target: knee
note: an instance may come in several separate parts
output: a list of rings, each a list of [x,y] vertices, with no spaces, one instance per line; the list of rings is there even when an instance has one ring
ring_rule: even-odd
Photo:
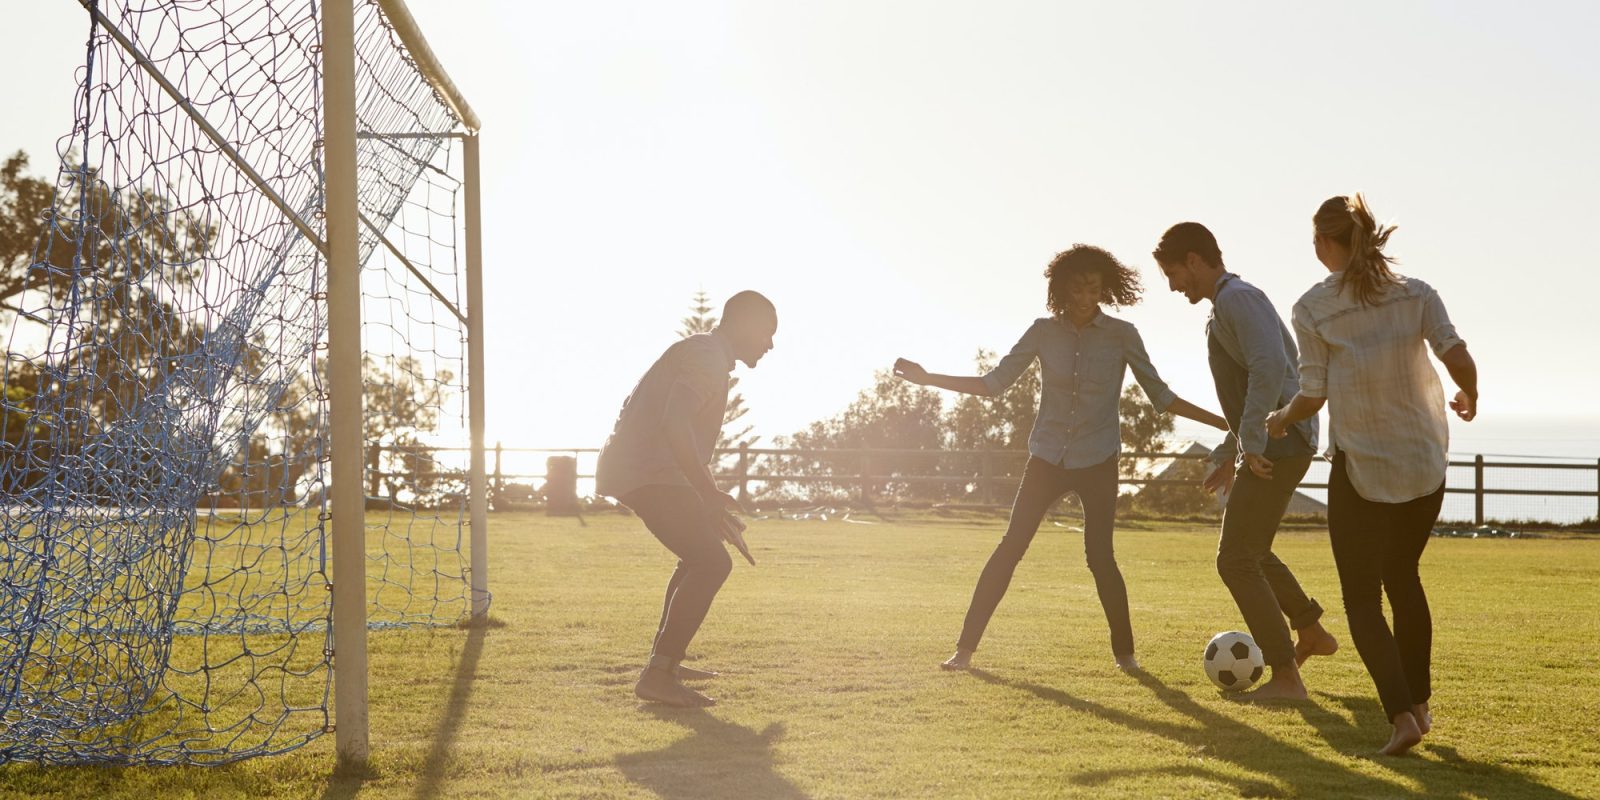
[[[1008,533],[997,546],[992,557],[993,560],[1015,564],[1022,559],[1029,547],[1031,538],[1019,535],[1015,536]]]
[[[725,581],[732,571],[732,560],[725,548],[719,545],[705,548],[694,560],[689,567],[689,571],[702,580],[710,581],[719,586]]]
[[[1108,548],[1097,548],[1086,551],[1086,563],[1092,574],[1098,574],[1118,572],[1118,568],[1113,551]]]
[[[1375,589],[1372,591],[1344,592],[1342,598],[1347,621],[1353,626],[1374,619],[1383,620],[1382,593]]]
[[[1226,552],[1219,552],[1216,561],[1216,569],[1219,576],[1227,583],[1250,575],[1252,571],[1259,568],[1259,564],[1249,557],[1234,553]]]

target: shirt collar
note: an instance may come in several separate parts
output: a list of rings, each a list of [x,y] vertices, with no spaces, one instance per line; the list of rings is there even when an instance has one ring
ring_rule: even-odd
[[[1101,309],[1086,327],[1106,327],[1109,323],[1111,318]],[[1054,317],[1058,324],[1069,330],[1074,331],[1080,330],[1064,315],[1058,315]]]
[[[732,372],[736,364],[735,356],[732,345],[725,334],[723,334],[719,328],[713,330],[708,334],[711,338],[718,346],[719,350],[726,360],[726,369],[730,372]]]

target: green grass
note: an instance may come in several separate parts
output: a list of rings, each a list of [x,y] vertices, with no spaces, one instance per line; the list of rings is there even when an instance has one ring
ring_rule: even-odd
[[[293,753],[216,768],[124,768],[9,766],[0,769],[0,795],[37,797],[510,798],[537,797],[793,798],[930,797],[1285,797],[1600,798],[1600,692],[1594,651],[1600,600],[1600,543],[1580,540],[1433,540],[1422,565],[1435,616],[1435,731],[1411,758],[1367,759],[1388,733],[1374,690],[1347,638],[1325,535],[1312,531],[1283,533],[1276,549],[1324,605],[1345,650],[1309,665],[1310,702],[1272,707],[1241,706],[1217,694],[1199,667],[1202,647],[1212,633],[1243,626],[1213,567],[1214,529],[1131,522],[1120,527],[1117,544],[1147,677],[1132,679],[1112,669],[1106,627],[1074,531],[1046,522],[992,623],[974,674],[946,674],[935,667],[950,652],[976,576],[1004,525],[998,517],[808,522],[756,521],[748,535],[761,565],[738,562],[691,653],[725,674],[706,687],[722,703],[702,712],[641,706],[631,695],[673,561],[635,519],[609,514],[574,520],[503,514],[491,519],[493,626],[473,629],[387,630],[370,634],[372,765],[361,773],[335,774],[331,735]]]

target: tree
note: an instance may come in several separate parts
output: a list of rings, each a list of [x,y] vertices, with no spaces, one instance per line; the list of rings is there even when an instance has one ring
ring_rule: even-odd
[[[734,391],[739,381],[738,377],[730,376],[729,383],[730,392],[725,409],[721,433],[715,446],[719,449],[736,449],[742,446],[753,446],[760,436],[751,436],[752,426],[746,425],[736,432],[730,432],[739,420],[748,413],[742,395]],[[709,333],[716,328],[719,319],[713,314],[708,295],[702,288],[693,295],[690,316],[683,319],[679,334],[683,339],[697,334]]]
[[[1166,435],[1173,431],[1174,425],[1171,415],[1157,411],[1138,385],[1130,384],[1124,390],[1119,401],[1120,433],[1123,450],[1130,452],[1152,453],[1163,452],[1168,445]],[[1131,477],[1136,473],[1131,463],[1122,466],[1122,476]]]
[[[1029,366],[1015,383],[998,397],[959,396],[945,418],[950,448],[956,450],[1025,451],[1037,411],[1040,388],[1039,365],[1035,362]],[[983,491],[980,482],[987,472],[988,477],[1019,477],[1027,458],[1015,458],[1003,463],[992,456],[973,456],[950,456],[946,466],[952,473],[972,476],[971,489]],[[980,348],[975,357],[976,374],[985,374],[995,367],[998,359],[993,351]],[[983,498],[992,502],[996,497],[989,495]]]
[[[1134,498],[1135,505],[1156,513],[1182,515],[1203,513],[1214,508],[1216,502],[1197,484],[1206,472],[1205,462],[1196,459],[1178,458],[1159,476],[1164,479],[1195,480],[1196,485],[1160,484],[1146,484]],[[1121,437],[1124,450],[1128,452],[1155,453],[1167,452],[1172,445],[1166,437],[1175,429],[1172,416],[1156,410],[1137,385],[1128,385],[1120,398]],[[1139,459],[1126,461],[1122,467],[1122,477],[1137,477],[1140,469],[1150,470],[1155,460]]]
[[[47,460],[76,452],[97,436],[119,428],[117,435],[160,441],[186,432],[170,429],[174,405],[152,397],[157,381],[192,367],[206,336],[202,317],[182,308],[194,301],[193,284],[215,239],[215,230],[150,188],[114,189],[99,178],[99,172],[68,157],[59,187],[25,174],[29,158],[19,151],[0,165],[0,312],[23,316],[27,324],[54,328],[49,355],[8,350],[5,384],[7,490],[32,484]],[[114,463],[97,473],[98,480],[112,484],[146,480],[162,454],[117,449]],[[32,425],[12,425],[12,416],[34,420]],[[41,415],[50,417],[54,427],[36,424]],[[41,459],[41,448],[52,452]]]
[[[776,440],[779,447],[806,450],[871,449],[904,449],[929,451],[931,457],[914,454],[884,455],[865,466],[875,479],[867,491],[871,495],[893,486],[921,496],[942,496],[943,487],[895,480],[901,476],[934,474],[947,437],[939,392],[906,382],[886,370],[875,373],[873,386],[860,392],[854,402],[841,413],[829,419],[812,423],[807,429]],[[851,474],[862,467],[859,457],[834,455],[817,457],[789,456],[782,459],[781,470],[793,474],[825,476]],[[849,481],[838,481],[830,491],[849,490]]]

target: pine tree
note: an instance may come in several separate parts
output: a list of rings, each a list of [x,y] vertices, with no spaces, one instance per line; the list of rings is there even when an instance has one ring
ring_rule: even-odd
[[[722,432],[716,445],[718,449],[736,449],[742,445],[753,445],[759,437],[750,435],[753,427],[746,425],[735,433],[729,433],[735,423],[749,412],[741,395],[735,391],[739,378],[730,376],[729,395],[724,415]],[[699,334],[708,333],[715,329],[720,319],[713,314],[710,299],[704,289],[699,289],[692,296],[689,316],[683,319],[679,334],[684,338]]]

